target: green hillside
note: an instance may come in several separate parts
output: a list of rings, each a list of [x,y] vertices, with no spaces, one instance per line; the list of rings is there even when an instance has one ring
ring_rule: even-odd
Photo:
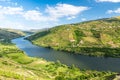
[[[5,42],[0,43],[0,80],[110,80],[116,78],[117,80],[119,76],[116,76],[117,73],[113,72],[108,72],[102,71],[104,72],[97,71],[85,70],[81,70],[75,67],[74,66],[70,67],[67,66],[62,64],[58,61],[54,63],[55,62],[49,62],[45,60],[41,59],[28,57],[24,52],[18,49],[15,45],[10,43],[11,44],[2,44]],[[15,38],[14,35],[7,34],[10,35],[10,40],[11,38]]]
[[[19,30],[9,29],[1,29],[0,27],[0,42],[10,42],[11,40],[11,39],[23,36],[26,34],[24,33],[23,32]]]
[[[27,38],[27,39],[31,40],[34,44],[45,47],[53,48],[53,49],[66,51],[75,53],[84,55],[95,56],[115,57],[120,57],[120,18],[118,17],[114,17],[112,18],[108,18],[96,20],[89,21],[73,24],[63,25],[57,26],[48,30],[40,32],[37,33]]]
[[[32,58],[27,56],[21,51],[13,45],[1,45],[0,43],[0,80],[91,80],[109,80],[115,78],[115,75],[118,73],[108,72],[103,72],[87,70],[80,70],[77,68],[73,67],[69,67],[60,63],[61,62],[52,63],[54,62],[49,62],[45,60],[36,58]]]

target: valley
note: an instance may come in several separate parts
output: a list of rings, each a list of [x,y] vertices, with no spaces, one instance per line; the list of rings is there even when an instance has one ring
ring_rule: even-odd
[[[120,0],[0,0],[0,80],[120,80]]]
[[[41,58],[36,58],[28,57],[24,52],[19,49],[13,44],[10,42],[1,42],[0,45],[0,79],[5,80],[66,80],[73,79],[71,80],[88,79],[99,79],[106,80],[113,79],[117,78],[116,74],[118,73],[114,72],[107,71],[85,70],[81,70],[77,68],[73,65],[74,66],[69,67],[65,65],[60,63],[59,61],[55,62],[50,62],[45,60]],[[13,35],[9,35],[10,39],[12,39]],[[20,35],[21,36],[16,36],[18,37],[22,36]]]
[[[107,18],[103,19],[95,20],[84,22],[74,24],[62,25],[54,27],[48,30],[39,32],[27,38],[29,40],[33,42],[33,44],[44,47],[53,48],[51,49],[57,50],[70,52],[78,54],[91,56],[102,57],[120,57],[120,18],[118,17],[113,17],[111,18]]]

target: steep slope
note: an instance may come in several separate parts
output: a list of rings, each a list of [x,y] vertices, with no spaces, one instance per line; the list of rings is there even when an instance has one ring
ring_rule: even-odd
[[[115,78],[117,73],[113,72],[105,72],[86,70],[80,70],[77,68],[73,66],[71,67],[69,67],[60,63],[59,61],[55,63],[53,62],[49,62],[45,60],[41,59],[28,57],[24,52],[20,50],[13,44],[9,42],[7,42],[10,44],[6,44],[3,40],[3,42],[0,42],[0,80],[86,80],[84,79],[91,80],[96,80],[100,79],[105,80],[109,80]],[[19,37],[19,35],[5,30],[2,30],[0,36],[2,35],[3,36],[2,39],[4,38],[5,41],[8,41],[8,40],[5,40],[9,38],[9,40],[10,40],[14,38]],[[5,33],[2,33],[3,32]],[[4,37],[5,36],[7,37]]]
[[[73,24],[63,25],[52,28],[46,31],[43,31],[35,34],[27,38],[27,39],[31,40],[34,44],[45,47],[49,47],[54,49],[59,50],[67,51],[80,54],[94,56],[104,56],[108,57],[109,56],[116,57],[120,57],[120,18],[118,17],[114,17],[112,18],[108,18],[96,20],[84,22]]]
[[[19,30],[9,29],[2,29],[1,27],[0,32],[0,42],[10,42],[11,39],[23,36],[25,35],[25,33]]]

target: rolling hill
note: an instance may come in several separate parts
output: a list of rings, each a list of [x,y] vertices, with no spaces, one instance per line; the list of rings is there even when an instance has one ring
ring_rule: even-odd
[[[11,39],[23,36],[25,36],[25,33],[19,30],[10,29],[6,29],[0,28],[0,42],[10,42],[11,40]]]
[[[39,58],[33,58],[26,56],[24,52],[19,50],[15,45],[6,45],[0,44],[0,80],[101,80],[111,80],[118,77],[115,75],[118,73],[112,72],[99,71],[85,70],[80,70],[77,68],[73,66],[71,67],[67,67],[69,66],[64,65],[59,62],[53,63],[55,62],[49,62],[45,60]]]
[[[32,58],[27,56],[24,52],[20,50],[13,44],[8,41],[14,38],[20,37],[21,35],[4,30],[1,30],[1,32],[0,36],[6,41],[0,42],[0,80],[100,80],[98,79],[107,80],[114,79],[119,79],[117,75],[119,73],[106,71],[99,71],[85,70],[81,70],[75,67],[76,66],[69,67],[65,65],[60,63],[59,61],[55,62],[49,62],[45,60],[38,58]],[[3,44],[7,42],[8,44]]]
[[[88,21],[79,23],[63,25],[57,26],[45,31],[38,32],[35,34],[27,38],[27,39],[31,41],[35,44],[41,46],[56,49],[54,50],[59,50],[66,51],[78,54],[93,56],[97,56],[114,57],[120,57],[120,18],[119,16],[117,17],[107,18],[96,20]]]

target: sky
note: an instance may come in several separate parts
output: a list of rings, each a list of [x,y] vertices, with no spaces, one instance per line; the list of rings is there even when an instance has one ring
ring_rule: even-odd
[[[0,0],[0,28],[10,28],[26,30],[34,29],[38,29],[49,28],[60,25],[67,24],[75,23],[92,20],[103,18],[107,18],[116,16],[120,16],[120,0]]]

